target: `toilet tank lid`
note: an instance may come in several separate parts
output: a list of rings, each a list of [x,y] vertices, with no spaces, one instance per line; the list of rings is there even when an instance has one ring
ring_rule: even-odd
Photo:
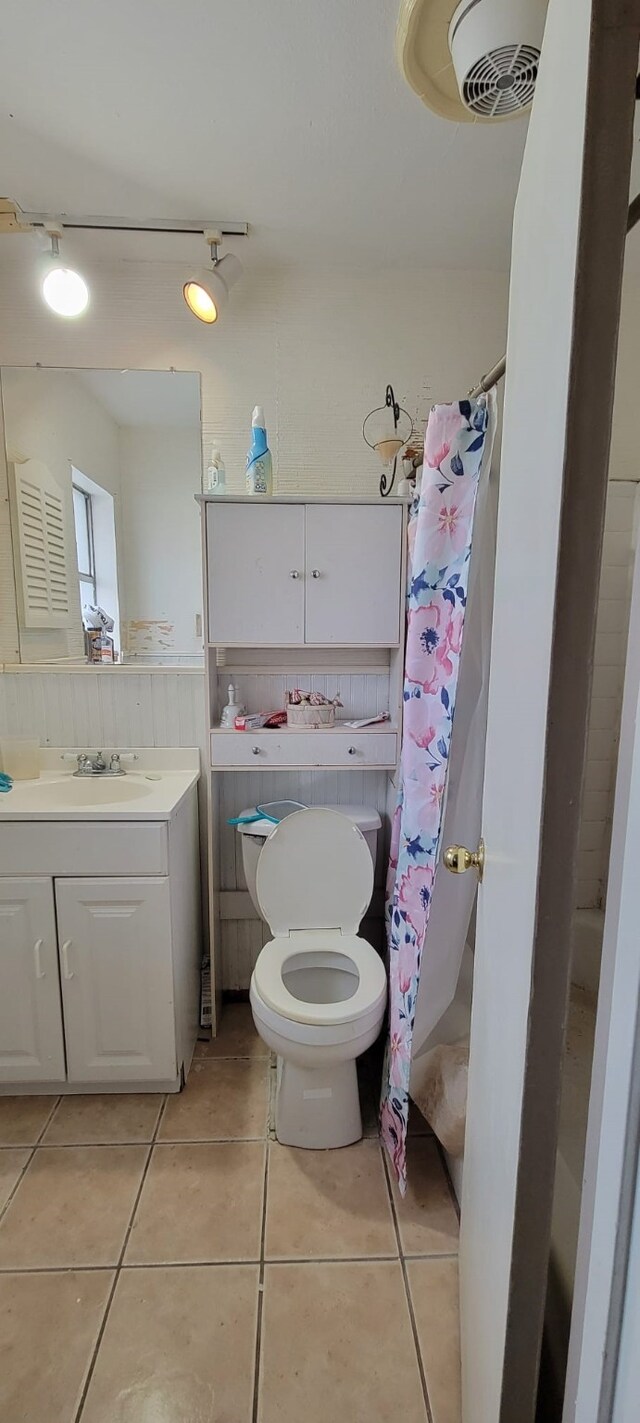
[[[381,826],[381,819],[378,811],[371,807],[356,805],[325,805],[313,807],[337,811],[346,816],[358,827],[363,834],[368,831],[379,830]],[[275,827],[273,822],[266,819],[252,820],[247,819],[244,823],[238,824],[237,829],[241,833],[265,838],[270,835]],[[251,816],[256,814],[256,807],[251,807],[240,812],[240,819]]]

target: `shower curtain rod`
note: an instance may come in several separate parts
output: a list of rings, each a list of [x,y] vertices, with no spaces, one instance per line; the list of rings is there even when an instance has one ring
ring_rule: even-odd
[[[480,380],[477,386],[469,392],[470,398],[476,398],[492,389],[505,376],[506,366],[506,353]],[[629,207],[627,223],[627,234],[640,222],[640,192],[633,200]]]

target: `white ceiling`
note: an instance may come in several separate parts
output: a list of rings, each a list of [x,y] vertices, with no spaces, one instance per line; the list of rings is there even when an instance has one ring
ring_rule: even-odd
[[[167,427],[185,426],[200,430],[201,410],[200,376],[191,372],[154,371],[76,370],[71,373],[86,386],[119,426],[134,426],[147,425]]]
[[[342,263],[507,269],[511,220],[527,121],[485,126],[455,125],[430,113],[402,80],[394,56],[394,36],[399,0],[181,0],[63,0],[4,0],[0,10],[2,191],[26,208],[133,216],[218,217],[250,221],[251,241],[231,244],[248,264],[337,260]],[[184,255],[173,238],[92,237],[115,256],[138,254],[162,260]]]

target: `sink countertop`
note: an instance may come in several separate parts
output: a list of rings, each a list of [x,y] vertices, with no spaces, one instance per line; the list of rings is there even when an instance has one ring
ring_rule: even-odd
[[[11,791],[0,794],[0,823],[11,821],[165,821],[172,818],[181,802],[200,777],[200,754],[196,748],[110,748],[93,746],[76,748],[45,748],[40,751],[41,773],[39,779],[15,780]],[[62,754],[102,750],[107,761],[112,751],[136,753],[136,762],[125,762],[125,776],[75,777],[73,762],[61,760]]]

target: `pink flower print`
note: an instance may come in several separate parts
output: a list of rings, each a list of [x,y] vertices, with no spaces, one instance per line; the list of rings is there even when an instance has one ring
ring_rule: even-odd
[[[442,765],[429,778],[428,785],[418,780],[413,788],[411,821],[425,848],[435,837],[440,826],[442,801],[444,793],[446,767]]]
[[[460,412],[459,405],[456,403],[448,406],[439,406],[430,415],[425,434],[425,460],[429,466],[435,467],[436,463],[431,454],[446,445],[448,454],[452,446],[458,439],[459,433],[464,427],[466,422]]]
[[[449,603],[450,610],[439,646],[436,655],[436,660],[448,679],[453,676],[455,664],[452,657],[459,657],[461,651],[464,619],[462,610],[453,608]]]
[[[427,864],[416,864],[409,867],[401,879],[398,895],[398,908],[405,912],[409,921],[417,935],[422,936],[427,921],[433,880],[433,867]]]
[[[450,443],[445,441],[443,444],[430,451],[425,448],[425,457],[428,465],[432,468],[440,468],[450,451]]]
[[[444,612],[442,596],[440,595],[429,604],[409,610],[405,665],[406,678],[422,687],[424,692],[433,693],[439,689],[443,677],[436,656],[441,640],[441,626]],[[405,714],[407,722],[411,719],[411,703],[408,703]]]
[[[397,963],[397,981],[400,994],[406,994],[411,987],[415,973],[416,965],[416,954],[413,942],[404,941],[393,956]]]
[[[402,769],[404,777],[408,780],[420,782],[428,775],[429,759],[428,747],[434,734],[433,729],[429,728],[432,737],[424,745],[413,735],[405,722],[405,735],[402,750]]]
[[[407,1090],[410,1070],[410,1049],[408,1025],[405,1021],[399,1031],[392,1033],[390,1037],[389,1080],[392,1087],[401,1090]]]
[[[428,550],[428,560],[441,568],[458,561],[467,544],[472,521],[476,486],[474,482],[461,481],[459,485],[448,487],[443,492],[434,484],[425,493],[423,499],[423,521],[420,533],[420,547]]]

